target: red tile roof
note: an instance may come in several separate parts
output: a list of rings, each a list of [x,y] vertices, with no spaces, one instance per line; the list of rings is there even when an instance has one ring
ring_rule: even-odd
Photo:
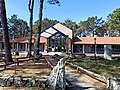
[[[29,38],[27,37],[23,37],[21,38],[17,38],[13,40],[10,40],[10,42],[19,43],[28,43],[29,42]],[[40,37],[40,43],[42,44],[46,44],[47,43],[47,39],[43,37]],[[34,36],[32,36],[32,43],[34,43]],[[4,42],[2,41],[0,41],[0,42]]]
[[[74,43],[72,44],[95,44],[95,38],[96,38],[96,44],[119,44],[120,46],[120,37],[79,37],[74,37],[72,42]]]
[[[96,38],[96,44],[114,44],[112,45],[117,44],[115,45],[119,44],[120,46],[120,37],[77,37],[73,37],[72,43],[75,44],[95,44],[95,40],[94,39]],[[21,38],[16,38],[15,40],[11,40],[10,42],[21,43],[28,43],[29,42],[29,38],[28,37],[25,37]],[[47,44],[47,39],[44,37],[40,37],[40,43],[43,44]],[[32,43],[34,43],[34,37],[32,37]],[[2,41],[0,41],[0,42],[4,42]]]

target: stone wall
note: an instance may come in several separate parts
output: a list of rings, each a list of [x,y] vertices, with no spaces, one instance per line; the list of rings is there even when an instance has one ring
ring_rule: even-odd
[[[47,86],[47,79],[35,76],[29,77],[24,77],[20,76],[18,77],[14,76],[16,77],[12,76],[0,76],[0,86],[5,87],[15,86],[16,87],[35,87],[46,88]]]
[[[65,90],[66,83],[65,72],[65,65],[64,58],[61,58],[60,61],[58,61],[57,65],[54,67],[49,77],[48,78],[48,86],[52,88],[52,90]]]

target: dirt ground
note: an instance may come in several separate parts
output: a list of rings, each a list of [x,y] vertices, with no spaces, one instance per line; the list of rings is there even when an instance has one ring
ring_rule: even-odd
[[[39,59],[41,60],[35,61],[35,64],[32,60],[27,62],[21,63],[21,64],[17,66],[18,65],[13,65],[7,66],[7,68],[5,70],[3,69],[0,70],[0,75],[9,75],[13,76],[11,75],[18,76],[45,76],[43,77],[48,76],[49,76],[51,70],[49,66],[48,68],[48,66],[44,59]]]
[[[101,89],[100,90],[107,90],[106,89],[106,84],[99,81],[91,77],[80,71],[79,72],[75,69],[70,67],[71,66],[66,66],[66,68],[68,68],[70,73],[74,73],[77,78],[78,81],[80,77],[81,78],[83,79],[83,82],[89,83],[93,84],[93,87],[95,85]],[[75,83],[77,86],[77,81],[75,80],[76,83]],[[88,85],[83,85],[83,87],[84,87]],[[80,90],[82,90],[81,87],[82,87],[81,85]],[[96,90],[96,89],[90,89],[92,90]],[[82,89],[85,90],[89,90],[87,89]],[[74,84],[74,80],[72,80],[73,82]],[[78,84],[80,83],[79,81]],[[78,88],[77,90],[79,90]],[[73,77],[74,77],[74,76],[73,75]],[[98,90],[99,90],[99,89],[97,89]]]
[[[9,75],[13,76],[11,75],[18,76],[39,76],[48,77],[51,71],[51,68],[49,67],[48,66],[44,59],[41,59],[35,62],[35,63],[31,60],[32,61],[22,63],[18,66],[12,65],[8,66],[6,70],[2,69],[0,69],[0,76],[3,75]],[[103,88],[104,87],[105,87],[105,84],[101,83],[94,79],[84,74],[81,74],[80,72],[76,74],[78,75],[77,76],[84,78],[84,80],[91,83],[91,82],[98,85],[99,86]],[[7,87],[0,87],[0,90],[43,90],[39,88],[40,89],[36,88],[23,88]],[[76,72],[76,70],[72,68],[69,67],[70,72]],[[25,55],[21,56],[21,57],[25,57],[23,56]],[[50,89],[46,89],[44,90],[48,90]],[[2,62],[1,64],[3,64]],[[103,90],[105,89],[101,89]]]
[[[48,77],[51,71],[51,69],[47,64],[45,60],[46,59],[41,59],[37,61],[35,61],[35,64],[31,59],[31,61],[20,63],[18,66],[13,64],[13,65],[6,66],[8,67],[5,69],[2,67],[0,69],[0,76],[4,76],[2,75],[9,76],[7,75],[16,76],[35,76]],[[35,87],[30,87],[32,88],[26,87],[22,87],[24,88],[20,87],[22,88],[16,87],[18,88],[14,87],[0,87],[0,90],[43,90],[43,89]],[[21,55],[16,57],[14,55],[13,58],[16,58],[25,57],[25,55]],[[4,65],[6,63],[2,61],[4,60],[0,60],[0,65]],[[21,59],[23,61],[27,59]],[[49,89],[44,89],[47,90],[51,90]]]

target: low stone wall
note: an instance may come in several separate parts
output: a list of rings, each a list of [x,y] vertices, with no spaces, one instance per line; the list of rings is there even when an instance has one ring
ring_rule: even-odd
[[[47,86],[47,79],[40,77],[35,76],[29,77],[24,77],[20,76],[18,77],[14,76],[16,77],[12,76],[0,76],[0,86],[5,87],[15,86],[16,87],[35,87],[46,88]]]
[[[65,72],[65,65],[64,58],[61,58],[58,62],[57,64],[53,69],[49,77],[48,78],[48,87],[49,87],[53,90],[65,90],[66,83]]]

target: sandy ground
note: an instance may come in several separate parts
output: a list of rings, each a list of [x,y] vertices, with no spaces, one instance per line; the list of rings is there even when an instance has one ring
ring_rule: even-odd
[[[25,62],[17,66],[18,65],[12,65],[6,67],[8,68],[4,70],[0,70],[0,75],[8,75],[23,76],[49,76],[49,75],[51,71],[51,70],[48,66],[44,59],[42,59],[38,61],[35,61],[35,65],[33,61]]]
[[[33,61],[25,62],[16,67],[13,65],[8,66],[6,70],[0,70],[0,75],[8,75],[23,76],[43,76],[43,77],[47,76],[45,77],[49,76],[49,75],[51,71],[51,70],[48,66],[44,59],[42,59],[40,60],[35,62],[35,65]],[[66,67],[66,77],[69,81],[71,84],[71,86],[67,89],[70,90],[105,90],[104,87],[105,89],[106,85],[84,74],[79,72],[80,73],[76,73],[76,70],[71,68],[67,66]],[[41,90],[43,89],[33,88],[23,88],[7,87],[0,87],[0,90]],[[24,55],[20,55],[23,57],[24,57]],[[3,64],[2,62],[1,64]],[[48,90],[47,88],[46,90]]]
[[[5,75],[5,76],[9,75],[14,76],[12,75],[17,76],[37,76],[46,77],[46,79],[49,75],[51,71],[51,70],[48,66],[44,59],[40,59],[39,61],[35,61],[35,65],[33,61],[26,62],[22,63],[18,66],[14,67],[16,66],[14,65],[7,66],[7,69],[4,70],[2,67],[0,70],[0,75]],[[0,87],[0,90],[43,90],[41,88],[37,88],[36,86],[36,88],[34,87],[30,88],[26,87],[22,88],[10,87]],[[5,62],[0,62],[1,65],[5,64],[3,63]],[[49,89],[44,89],[47,90],[51,90]],[[24,57],[24,56],[25,55],[21,56]]]
[[[70,88],[67,90],[105,90],[106,86],[105,84],[98,81],[99,80],[94,79],[87,75],[80,72],[78,72],[74,69],[67,66],[66,67],[66,77],[69,82],[70,82],[71,86],[67,88]]]

